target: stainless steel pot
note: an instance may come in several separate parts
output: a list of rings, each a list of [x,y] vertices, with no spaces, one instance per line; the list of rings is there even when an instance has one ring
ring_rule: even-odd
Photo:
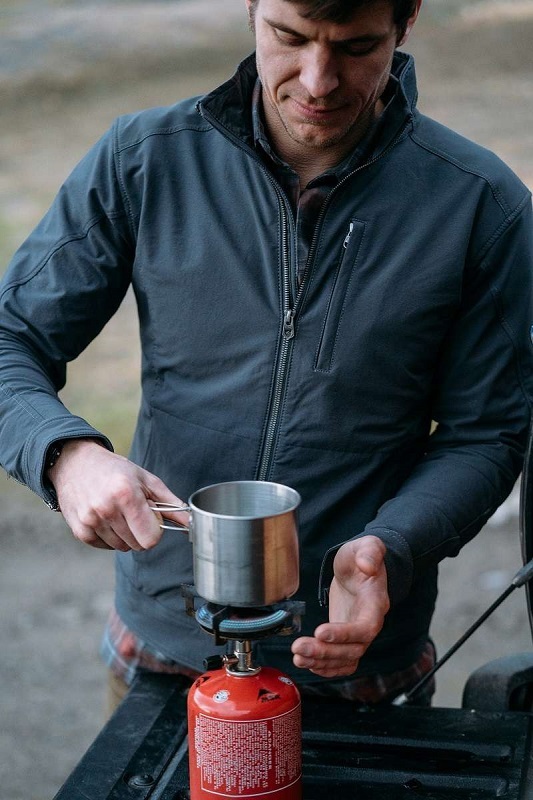
[[[189,511],[189,528],[162,524],[163,528],[188,531],[193,547],[194,588],[200,596],[213,603],[237,606],[257,606],[268,605],[286,599],[295,593],[299,584],[299,557],[297,511],[301,498],[295,490],[281,484],[259,481],[236,481],[211,485],[198,490],[191,495],[187,506],[177,507],[158,503],[151,507],[163,515],[167,511]]]

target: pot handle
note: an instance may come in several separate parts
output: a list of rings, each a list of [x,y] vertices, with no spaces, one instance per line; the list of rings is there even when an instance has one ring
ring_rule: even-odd
[[[163,517],[165,512],[190,512],[191,508],[187,505],[179,506],[167,503],[154,501],[154,505],[150,505],[150,510],[160,513]],[[160,528],[167,530],[185,532],[190,532],[189,527],[176,525],[178,524],[171,525],[160,523]]]

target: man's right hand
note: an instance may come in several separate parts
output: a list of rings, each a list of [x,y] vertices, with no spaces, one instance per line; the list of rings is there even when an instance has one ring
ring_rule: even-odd
[[[183,501],[171,492],[160,479],[123,457],[109,451],[95,440],[73,439],[64,442],[59,460],[49,470],[47,476],[53,484],[61,511],[75,538],[88,545],[104,549],[126,551],[133,550],[140,551],[152,548],[159,542],[162,534],[160,514],[150,510],[150,505],[160,502],[176,505],[184,505]],[[188,512],[165,513],[165,517],[180,524],[188,524]]]

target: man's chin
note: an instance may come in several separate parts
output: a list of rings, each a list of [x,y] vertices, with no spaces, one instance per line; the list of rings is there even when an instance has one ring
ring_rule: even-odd
[[[288,134],[294,142],[304,147],[318,150],[322,150],[338,144],[343,141],[346,135],[345,131],[333,130],[329,129],[325,126],[319,125],[305,125],[307,126],[296,128],[286,128]]]

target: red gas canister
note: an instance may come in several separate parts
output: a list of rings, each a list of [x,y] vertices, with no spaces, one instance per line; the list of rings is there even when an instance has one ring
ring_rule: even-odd
[[[233,674],[225,668],[208,671],[198,678],[189,691],[188,707],[190,793],[191,800],[209,800],[268,796],[269,800],[301,800],[301,708],[299,692],[292,680],[277,670],[263,666],[254,674]]]

